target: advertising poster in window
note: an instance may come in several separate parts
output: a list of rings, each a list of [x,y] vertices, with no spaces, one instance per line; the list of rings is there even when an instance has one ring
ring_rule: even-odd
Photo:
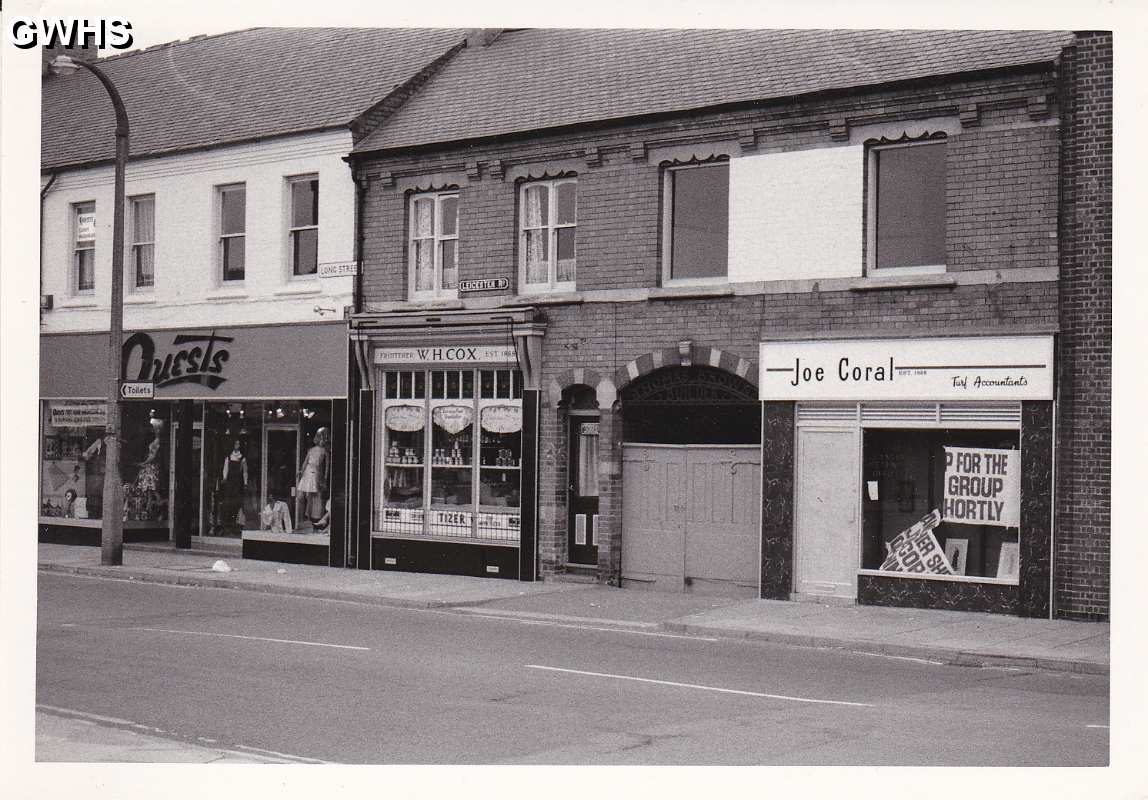
[[[952,567],[932,531],[941,523],[940,511],[935,509],[901,533],[887,544],[888,554],[880,569],[885,571],[945,575],[953,574]]]
[[[951,447],[945,447],[944,493],[942,510],[943,522],[963,524],[1019,527],[1020,505],[1020,452],[1015,450]]]
[[[106,427],[107,421],[107,403],[78,401],[76,402],[54,402],[49,404],[49,417],[48,424],[54,428],[71,428]]]

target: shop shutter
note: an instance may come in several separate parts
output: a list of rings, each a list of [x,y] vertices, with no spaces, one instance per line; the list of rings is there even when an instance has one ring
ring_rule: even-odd
[[[799,403],[796,408],[796,424],[801,425],[857,425],[857,403]]]
[[[1013,403],[968,404],[954,403],[862,403],[858,414],[858,403],[798,403],[796,410],[796,424],[801,425],[856,425],[859,419],[862,426],[877,427],[941,427],[1015,429],[1021,425],[1021,404]]]

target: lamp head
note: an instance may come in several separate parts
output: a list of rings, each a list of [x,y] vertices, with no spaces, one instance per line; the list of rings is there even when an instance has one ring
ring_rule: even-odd
[[[51,63],[50,68],[52,73],[58,75],[66,75],[74,73],[80,69],[79,65],[70,57],[66,55],[58,55]]]

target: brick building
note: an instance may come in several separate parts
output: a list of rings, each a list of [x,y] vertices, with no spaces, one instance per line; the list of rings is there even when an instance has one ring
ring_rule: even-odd
[[[1062,93],[1067,100],[1062,119],[1060,266],[1060,300],[1058,438],[1055,573],[1057,611],[1062,615],[1087,619],[1109,618],[1111,467],[1112,260],[1112,32],[1079,32],[1062,59]]]
[[[1104,150],[1089,116],[1101,113],[1105,78],[1095,67],[1060,69],[1072,33],[981,31],[523,31],[478,34],[408,101],[359,137],[351,160],[362,195],[362,310],[353,316],[355,464],[350,548],[363,568],[434,570],[532,579],[578,574],[621,585],[756,596],[995,611],[1031,616],[1105,614],[1107,590],[1107,478],[1065,474],[1105,454],[1107,427],[1086,407],[1064,401],[1066,388],[1107,386],[1103,319],[1088,291],[1105,280],[1092,236],[1103,237],[1103,187],[1061,174]],[[1082,36],[1064,64],[1081,65],[1105,40]],[[1054,457],[1058,491],[1080,494],[1075,518],[1054,501]],[[1073,445],[1054,456],[1054,397],[1060,431]],[[1053,348],[1059,331],[1072,331],[1057,371]]]

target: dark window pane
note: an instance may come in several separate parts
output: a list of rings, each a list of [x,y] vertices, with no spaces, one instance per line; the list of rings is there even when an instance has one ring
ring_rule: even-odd
[[[459,398],[459,371],[452,370],[447,372],[446,377],[446,396],[449,398]]]
[[[559,185],[556,190],[557,196],[557,211],[556,224],[573,224],[576,220],[576,183],[565,183]]]
[[[441,235],[454,236],[457,232],[458,204],[458,198],[454,196],[443,198],[441,204]]]
[[[317,249],[318,229],[310,229],[292,231],[294,274],[299,275],[307,275],[314,274],[317,270]]]
[[[437,399],[443,399],[445,396],[445,371],[437,370],[432,372],[432,398]]]
[[[318,224],[318,179],[302,181],[296,181],[292,183],[292,227],[314,226]]]
[[[402,398],[410,398],[412,395],[412,373],[405,371],[400,373],[400,381],[399,396]]]
[[[441,284],[443,289],[453,289],[457,288],[458,273],[457,266],[457,240],[446,240],[441,242],[442,250],[442,273]]]
[[[221,234],[230,234],[243,233],[245,229],[245,187],[237,187],[221,191]]]
[[[398,397],[397,392],[398,376],[396,372],[390,372],[386,372],[385,397],[388,399],[394,399]]]
[[[945,144],[937,144],[884,149],[876,152],[877,181],[877,268],[945,264]]]
[[[94,289],[94,249],[85,249],[76,251],[76,267],[77,285],[76,287],[78,291],[88,291]]]
[[[510,376],[511,374],[509,370],[497,370],[497,389],[496,396],[499,398],[508,398],[511,396],[510,385]]]
[[[462,397],[466,399],[474,399],[474,374],[472,370],[467,370],[462,373]]]
[[[484,399],[489,399],[494,397],[494,371],[490,370],[482,370],[480,373],[480,396]]]
[[[676,170],[670,173],[673,184],[672,208],[671,276],[675,279],[714,277],[724,277],[727,273],[728,223],[728,165],[724,164],[700,168]]]
[[[515,370],[512,372],[513,378],[513,398],[518,399],[522,398],[523,383],[522,382],[522,375],[520,371]]]
[[[415,399],[424,399],[425,397],[426,386],[425,373],[421,371],[415,373]]]
[[[137,288],[148,288],[154,286],[154,245],[147,244],[145,245],[134,245],[132,249],[135,275],[135,284]]]
[[[234,280],[243,280],[245,271],[245,236],[235,236],[223,239],[223,279],[227,281]]]

